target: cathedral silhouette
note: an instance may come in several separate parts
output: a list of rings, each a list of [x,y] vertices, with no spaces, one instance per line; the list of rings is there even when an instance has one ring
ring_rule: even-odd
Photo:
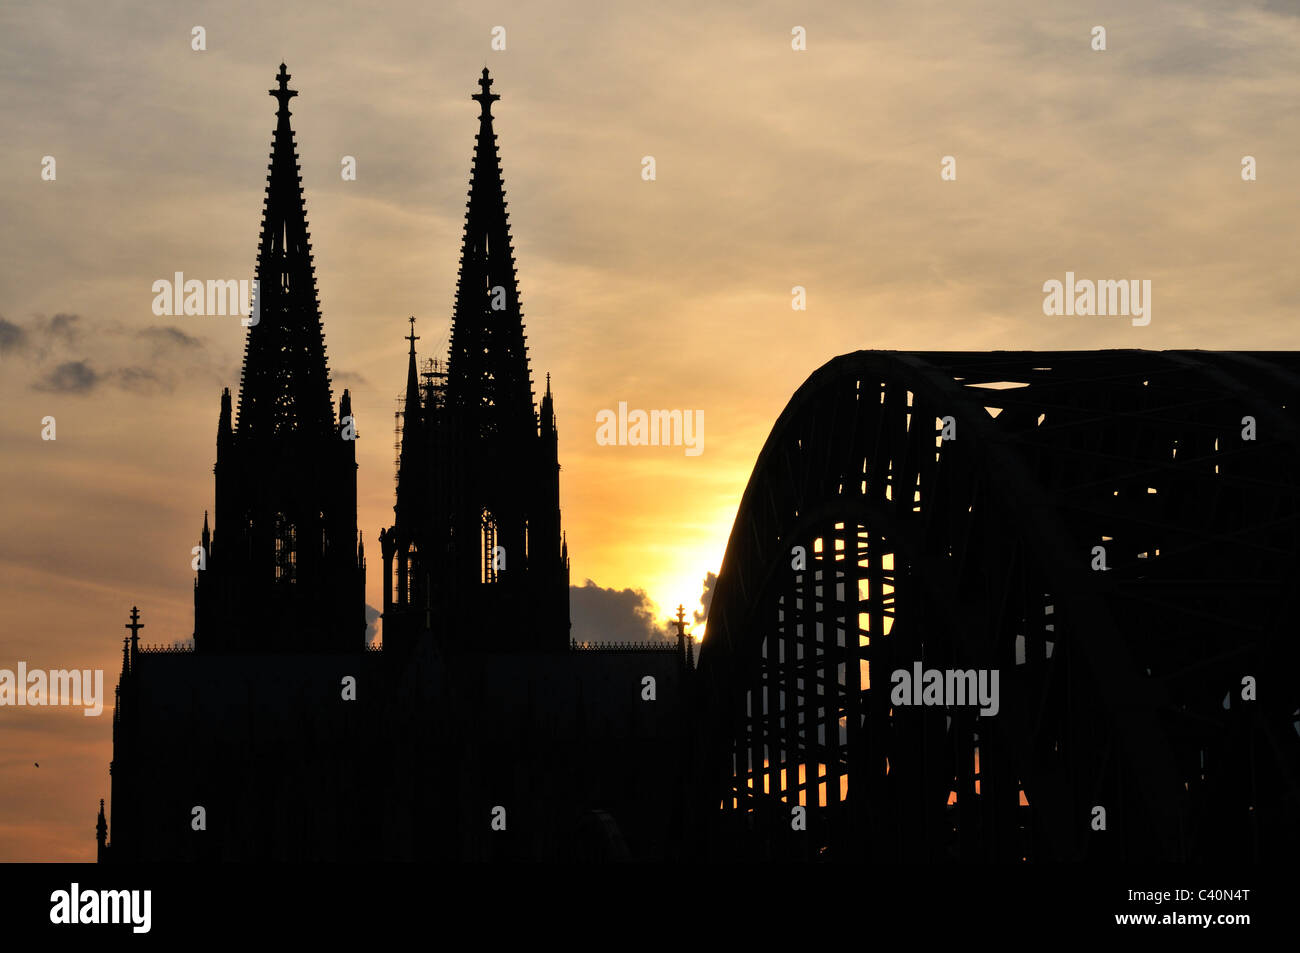
[[[220,397],[212,526],[205,513],[196,583],[193,646],[174,648],[142,645],[138,609],[128,623],[114,718],[110,826],[101,800],[97,831],[99,861],[188,860],[478,860],[665,859],[680,855],[688,794],[687,679],[695,661],[687,639],[623,646],[576,644],[570,635],[568,550],[560,523],[557,425],[549,378],[539,405],[535,403],[491,106],[498,98],[486,67],[478,84],[479,119],[448,356],[420,367],[411,317],[393,525],[379,532],[384,582],[382,647],[366,644],[365,552],[357,524],[356,428],[347,389],[334,404],[289,104],[289,75],[282,63],[272,95],[278,104],[257,262],[260,317],[248,330],[237,406],[227,388]]]
[[[1300,363],[1297,352],[1121,351],[852,352],[831,358],[793,394],[757,456],[713,587],[698,667],[679,612],[678,642],[580,645],[571,635],[568,545],[561,527],[557,425],[550,378],[535,401],[485,68],[478,86],[479,121],[448,353],[419,360],[410,318],[393,525],[383,528],[383,645],[368,645],[351,394],[333,398],[290,117],[288,75],[283,65],[257,267],[261,320],[249,327],[238,404],[223,391],[218,421],[214,526],[203,519],[192,648],[147,648],[133,608],[114,713],[110,827],[101,801],[97,829],[100,860],[774,860],[963,863],[1256,861],[1294,856],[1300,840],[1300,646],[1288,633],[1300,552]],[[899,692],[898,677],[922,673],[952,694]],[[991,684],[996,703],[955,690]]]

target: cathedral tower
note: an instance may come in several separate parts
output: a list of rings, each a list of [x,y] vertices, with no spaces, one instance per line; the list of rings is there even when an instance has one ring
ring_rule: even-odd
[[[217,442],[215,525],[210,535],[206,517],[202,536],[203,562],[195,583],[195,649],[199,652],[357,651],[364,646],[364,562],[357,533],[355,435],[348,390],[343,392],[335,417],[303,195],[290,117],[288,75],[281,63],[277,88],[270,90],[278,105],[257,261],[255,311],[247,334],[237,413],[233,420],[230,390],[222,393]]]
[[[385,534],[386,609],[408,614],[411,629],[451,627],[476,648],[563,650],[569,639],[568,558],[560,527],[557,431],[549,380],[540,407],[535,404],[491,104],[499,98],[485,67],[475,96],[480,111],[445,376],[432,373],[426,386],[418,383],[412,331],[395,526]],[[420,493],[409,492],[415,480],[425,489]],[[395,562],[397,590],[391,585]]]

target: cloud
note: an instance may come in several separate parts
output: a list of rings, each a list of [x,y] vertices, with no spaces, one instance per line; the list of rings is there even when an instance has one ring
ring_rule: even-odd
[[[174,327],[152,326],[137,332],[137,337],[152,342],[159,348],[174,347],[190,349],[203,347],[202,341]]]
[[[20,350],[26,347],[28,339],[27,331],[23,327],[8,321],[0,316],[0,351],[11,350]]]
[[[69,364],[85,364],[85,358],[75,359],[85,352],[87,339],[100,362],[112,362],[112,355],[117,349],[115,342],[122,338],[124,332],[119,322],[107,318],[87,319],[78,313],[58,312],[49,317],[38,311],[24,327],[13,325],[29,348],[34,369],[42,368],[49,362],[64,359],[64,363],[46,374],[46,383],[37,385],[35,389],[50,390],[49,379],[58,374]],[[113,371],[94,374],[96,382],[113,377]]]
[[[365,605],[365,618],[366,622],[365,637],[365,643],[368,647],[374,640],[378,633],[378,629],[376,625],[377,620],[382,619],[382,614],[380,610],[368,604]]]
[[[0,317],[0,350],[24,350],[33,345],[33,358],[38,363],[44,362],[52,351],[64,350],[77,343],[81,335],[81,318],[78,314],[58,313],[49,318],[37,314],[25,327]]]
[[[143,394],[172,393],[179,388],[188,388],[208,380],[220,382],[228,379],[218,374],[214,365],[220,361],[212,355],[208,341],[172,326],[152,325],[133,332],[133,340],[149,345],[146,367],[128,366],[116,372],[117,383],[125,390]],[[139,347],[117,348],[115,352],[120,355],[129,352],[133,360],[140,360]]]
[[[693,616],[694,622],[698,624],[704,622],[707,618],[717,581],[717,573],[709,571],[703,581],[703,591],[699,601],[703,611],[694,611]]]
[[[656,622],[654,606],[645,590],[628,588],[621,590],[602,588],[588,578],[582,587],[570,586],[570,604],[573,638],[578,641],[609,642],[640,642],[672,638],[667,622]]]
[[[112,376],[116,384],[122,389],[139,394],[147,394],[170,393],[174,388],[174,381],[170,378],[164,378],[152,369],[138,367],[126,367],[113,372]]]
[[[366,378],[360,373],[348,371],[339,371],[332,374],[332,382],[340,386],[353,388],[369,386]]]
[[[112,366],[128,350],[138,359],[138,348],[132,347],[123,328],[112,321],[87,321],[78,314],[58,313],[49,318],[38,315],[25,327],[0,318],[0,349],[27,349],[30,342],[35,370],[44,367],[47,361],[78,346],[88,333],[97,341],[99,362],[111,364],[108,368],[96,371],[85,359],[66,361],[45,372],[31,386],[39,392],[86,393],[109,381],[125,391],[146,396],[174,392],[180,380],[193,378],[198,372],[209,371],[204,341],[175,327],[153,326],[134,331],[133,339],[152,344],[149,365]]]
[[[83,360],[62,363],[51,370],[41,379],[32,385],[35,390],[72,394],[85,394],[94,389],[103,378]]]
[[[1270,13],[1292,17],[1300,16],[1300,8],[1297,8],[1292,0],[1260,0],[1260,8],[1269,11]]]
[[[57,340],[70,344],[75,343],[79,337],[81,329],[80,325],[81,319],[80,315],[64,313],[58,313],[41,325],[41,330],[50,340]]]

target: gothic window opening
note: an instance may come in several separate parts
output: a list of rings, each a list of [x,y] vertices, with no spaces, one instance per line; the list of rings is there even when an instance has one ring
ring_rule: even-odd
[[[414,605],[416,601],[417,585],[417,568],[419,564],[418,546],[412,541],[408,547],[406,555],[406,592],[402,594],[404,598],[401,601],[408,605]]]
[[[297,542],[296,525],[289,520],[283,512],[277,512],[275,518],[275,577],[277,581],[292,584],[296,583],[297,555]]]
[[[483,569],[481,581],[486,584],[497,583],[498,575],[496,555],[497,543],[497,524],[495,518],[488,509],[484,509],[481,518],[482,562]]]

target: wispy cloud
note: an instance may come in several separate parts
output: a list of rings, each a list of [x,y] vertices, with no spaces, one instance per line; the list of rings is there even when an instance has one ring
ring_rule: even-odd
[[[137,331],[137,337],[143,340],[151,342],[160,348],[202,349],[203,344],[198,338],[194,337],[175,327],[157,326],[152,326]]]
[[[32,384],[32,388],[39,391],[81,395],[88,394],[96,388],[103,380],[102,375],[97,372],[84,360],[62,362],[50,370]]]
[[[7,351],[21,351],[28,345],[28,332],[21,326],[9,321],[0,315],[0,353]]]
[[[173,393],[182,381],[199,375],[216,380],[204,341],[175,327],[153,325],[131,332],[115,321],[88,319],[78,314],[59,312],[50,317],[35,315],[25,326],[0,318],[0,350],[26,354],[32,390],[69,394],[89,394],[104,384],[111,384],[128,393],[145,396]],[[96,355],[94,365],[84,352],[93,348]],[[141,357],[148,358],[148,365],[138,363]]]
[[[119,387],[130,392],[147,395],[172,392],[175,385],[174,380],[163,376],[153,369],[140,367],[127,367],[116,370],[111,377]]]
[[[71,345],[76,344],[80,337],[83,325],[81,316],[77,314],[57,313],[47,320],[38,321],[38,326],[44,334],[49,339]]]
[[[365,376],[359,373],[350,371],[336,371],[331,374],[332,382],[340,387],[355,388],[368,386],[368,382]]]

